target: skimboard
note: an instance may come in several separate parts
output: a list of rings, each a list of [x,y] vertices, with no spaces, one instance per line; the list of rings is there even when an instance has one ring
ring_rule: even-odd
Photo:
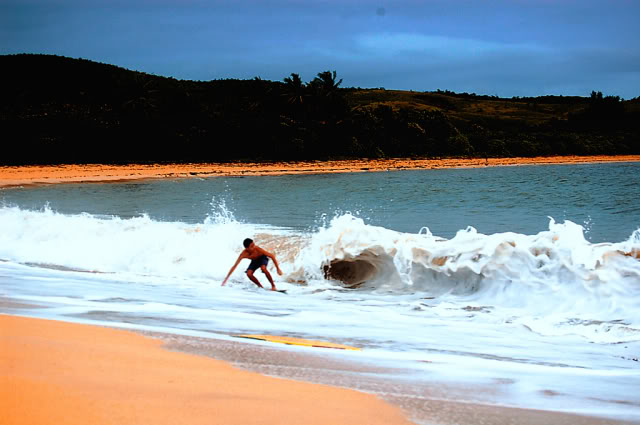
[[[263,288],[263,289],[271,292],[276,292],[280,293],[287,294],[287,290],[275,290],[275,291],[270,288],[264,287]],[[259,288],[255,288],[258,289],[259,291]]]
[[[277,290],[272,292],[277,292],[285,294],[287,294],[287,290]],[[263,286],[263,289],[271,291],[270,290],[270,288],[264,288]],[[256,287],[255,289],[260,290],[258,289],[261,289]]]
[[[324,341],[310,340],[300,338],[272,335],[233,335],[236,337],[260,340],[289,345],[293,345],[313,347],[330,348],[348,350],[360,351],[360,348],[339,344]]]

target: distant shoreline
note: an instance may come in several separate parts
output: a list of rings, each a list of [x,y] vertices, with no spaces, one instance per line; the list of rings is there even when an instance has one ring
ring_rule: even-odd
[[[597,156],[559,156],[537,157],[449,159],[376,159],[317,161],[235,163],[190,163],[156,164],[101,165],[97,164],[26,166],[0,166],[0,187],[55,184],[62,183],[101,183],[150,179],[165,179],[258,176],[306,174],[372,172],[423,169],[474,168],[505,166],[579,164],[621,162],[640,162],[640,155],[599,155]]]

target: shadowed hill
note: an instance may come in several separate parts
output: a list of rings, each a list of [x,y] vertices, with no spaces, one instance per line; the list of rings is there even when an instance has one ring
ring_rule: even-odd
[[[110,163],[171,161],[210,162],[237,160],[277,160],[380,157],[523,156],[581,154],[621,154],[640,153],[640,103],[638,98],[628,101],[594,92],[590,97],[550,96],[506,99],[448,92],[417,92],[374,89],[341,88],[335,72],[321,72],[315,80],[304,84],[295,73],[279,82],[257,79],[241,80],[186,81],[146,74],[92,61],[45,55],[0,55],[1,78],[0,135],[4,144],[1,164],[58,163]]]

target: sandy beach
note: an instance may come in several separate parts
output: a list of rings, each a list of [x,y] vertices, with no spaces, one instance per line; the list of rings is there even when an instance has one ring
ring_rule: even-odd
[[[173,424],[409,424],[400,410],[368,394],[345,389],[273,378],[235,368],[224,362],[205,357],[165,350],[160,340],[121,330],[47,320],[0,315],[0,407],[3,425],[24,424]]]
[[[199,163],[187,164],[111,165],[89,164],[81,165],[37,166],[0,166],[0,187],[65,183],[102,182],[165,178],[183,178],[225,176],[256,176],[294,174],[371,172],[416,169],[471,168],[502,166],[599,163],[612,162],[640,162],[640,155],[622,155],[620,156],[565,156],[522,158],[429,159],[408,159],[352,160],[302,162],[224,163],[203,164]]]

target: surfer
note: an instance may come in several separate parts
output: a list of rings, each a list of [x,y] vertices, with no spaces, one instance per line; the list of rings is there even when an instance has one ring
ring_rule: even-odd
[[[240,262],[242,260],[246,258],[252,260],[246,271],[247,277],[259,287],[263,288],[258,279],[254,276],[254,272],[259,268],[264,273],[271,284],[273,292],[277,290],[271,275],[267,269],[268,260],[271,258],[276,268],[279,275],[283,274],[278,265],[275,255],[261,248],[254,243],[252,239],[248,238],[242,242],[245,248],[241,253],[235,263],[222,283],[223,287],[228,279]]]

